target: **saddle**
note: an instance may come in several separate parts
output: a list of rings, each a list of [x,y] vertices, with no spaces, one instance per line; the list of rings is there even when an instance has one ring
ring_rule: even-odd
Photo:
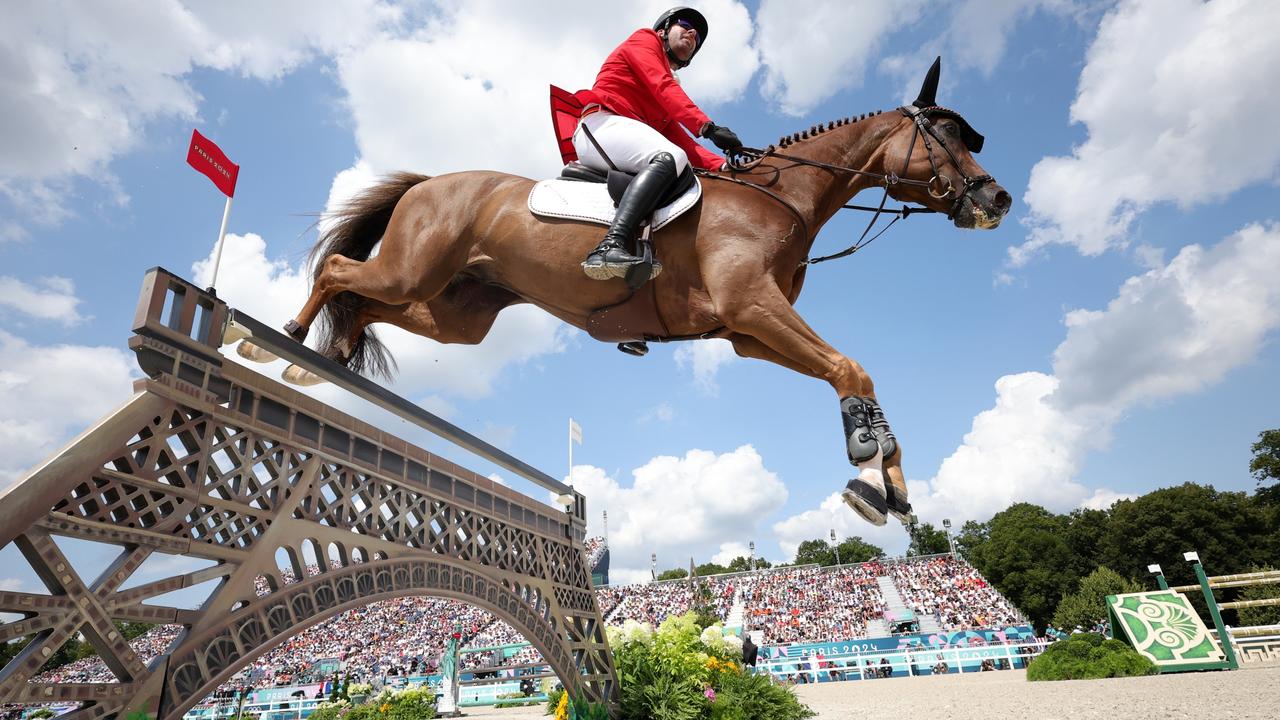
[[[589,318],[587,331],[596,340],[619,343],[619,350],[642,357],[647,351],[646,339],[661,339],[670,335],[658,315],[652,284],[644,288],[650,275],[654,256],[652,234],[696,206],[701,196],[701,186],[691,168],[686,168],[664,195],[650,220],[642,228],[632,252],[646,261],[631,270],[625,280],[633,293],[623,302],[596,310]],[[567,163],[559,177],[536,183],[528,198],[528,208],[535,215],[590,222],[606,226],[611,224],[618,202],[635,175],[619,171],[602,172],[573,161]]]

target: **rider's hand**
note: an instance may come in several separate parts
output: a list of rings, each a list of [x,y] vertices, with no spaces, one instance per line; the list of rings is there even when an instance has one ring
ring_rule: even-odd
[[[709,121],[704,128],[702,133],[703,137],[709,139],[721,150],[725,152],[731,152],[742,147],[742,143],[736,134],[731,130],[726,127],[717,125]]]

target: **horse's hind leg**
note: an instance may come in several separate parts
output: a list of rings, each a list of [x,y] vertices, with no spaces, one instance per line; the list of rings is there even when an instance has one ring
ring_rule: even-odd
[[[381,238],[381,249],[378,255],[362,262],[337,254],[330,255],[323,260],[311,294],[298,316],[286,326],[286,330],[297,339],[301,340],[323,308],[339,293],[346,292],[390,305],[429,300],[439,294],[466,264],[471,242],[470,234],[460,231],[467,224],[461,217],[445,218],[451,209],[437,211],[436,195],[430,182],[424,182],[409,190],[399,201]]]
[[[519,297],[503,288],[470,280],[454,281],[441,293],[431,300],[393,305],[377,301],[364,302],[346,337],[338,339],[330,354],[332,359],[345,364],[362,339],[365,329],[373,323],[391,324],[415,334],[430,338],[445,344],[478,344],[486,337],[501,310],[519,301]],[[298,366],[291,366],[285,370],[285,379],[295,385],[311,385],[323,382],[322,378]]]

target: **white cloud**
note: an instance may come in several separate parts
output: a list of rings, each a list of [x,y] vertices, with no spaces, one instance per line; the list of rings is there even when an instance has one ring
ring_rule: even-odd
[[[850,2],[838,0],[806,3],[802,12],[793,4],[779,0],[763,0],[757,15],[757,44],[765,71],[761,89],[764,96],[779,104],[782,111],[791,115],[803,115],[814,106],[843,90],[860,86],[870,61],[898,27],[912,23],[920,14],[923,4],[920,0],[906,0],[898,2]]]
[[[0,329],[0,487],[5,487],[44,459],[74,434],[78,433],[129,398],[133,379],[140,374],[131,355],[117,348],[67,345],[37,346]]]
[[[86,318],[78,313],[77,308],[81,301],[75,294],[74,285],[69,279],[55,276],[39,278],[37,287],[10,276],[0,276],[0,305],[40,320],[52,320],[69,327],[83,322]]]
[[[752,538],[759,530],[759,520],[785,502],[788,493],[781,480],[764,466],[763,459],[752,446],[746,445],[722,454],[704,450],[689,450],[683,457],[659,456],[632,472],[632,483],[626,487],[597,467],[577,464],[573,469],[574,486],[589,499],[587,535],[603,534],[601,510],[610,512],[611,579],[614,583],[642,581],[649,578],[650,554],[657,553],[659,569],[687,566],[690,554],[700,563],[723,551],[725,544]]]
[[[1127,493],[1119,493],[1109,489],[1104,488],[1100,488],[1095,490],[1093,494],[1082,502],[1080,507],[1096,510],[1106,510],[1116,503],[1122,500],[1130,500],[1135,499],[1138,495]]]
[[[111,161],[140,144],[148,123],[166,118],[197,119],[201,99],[186,78],[193,69],[204,68],[239,73],[261,80],[272,80],[318,55],[338,54],[399,21],[400,11],[376,0],[339,0],[318,4],[295,0],[267,3],[242,2],[202,3],[189,8],[174,0],[160,0],[143,4],[120,2],[75,3],[63,1],[20,3],[6,12],[0,33],[0,103],[6,110],[0,118],[0,191],[32,222],[58,222],[69,213],[63,199],[71,179],[85,177],[103,183],[121,203],[128,200],[107,169]]]
[[[1211,247],[1189,245],[1168,263],[1128,279],[1104,310],[1075,310],[1065,315],[1066,337],[1054,352],[1053,373],[1028,372],[1003,376],[995,382],[996,405],[976,416],[960,447],[944,461],[930,481],[909,481],[910,498],[920,519],[938,524],[945,516],[957,524],[969,519],[983,520],[1012,503],[1027,501],[1061,512],[1080,506],[1102,507],[1126,496],[1107,488],[1089,489],[1075,479],[1086,454],[1108,444],[1112,428],[1129,409],[1201,390],[1221,380],[1231,370],[1251,361],[1280,321],[1280,224],[1247,226]],[[806,538],[806,528],[851,517],[834,494],[819,509],[794,516],[775,526],[785,543]],[[863,535],[870,528],[861,523],[850,532]]]
[[[9,591],[14,592],[21,591],[23,587],[23,582],[17,578],[0,578],[0,591]]]
[[[639,419],[641,423],[646,423],[654,421],[669,422],[673,420],[676,413],[674,408],[668,401],[663,401],[642,415]]]
[[[637,27],[648,26],[667,5],[657,1],[638,4],[583,3],[562,1],[533,4],[482,2],[450,4],[411,37],[383,37],[339,60],[339,79],[346,90],[362,160],[375,174],[404,169],[432,174],[486,168],[541,178],[559,171],[560,162],[549,124],[548,85],[553,84],[572,90],[589,87],[605,56]],[[705,47],[681,79],[695,101],[710,107],[739,96],[758,65],[750,44],[751,22],[741,3],[718,0],[700,5],[713,28]]]
[[[729,541],[721,544],[718,552],[711,557],[711,562],[724,566],[727,566],[730,562],[739,557],[750,557],[751,552],[749,547],[746,543],[738,541]]]
[[[1258,119],[1280,115],[1280,96],[1270,90],[1280,83],[1280,45],[1258,29],[1280,27],[1280,4],[1264,0],[1150,0],[1124,2],[1105,16],[1088,54],[1071,111],[1071,121],[1084,124],[1089,137],[1068,156],[1045,157],[1033,168],[1025,199],[1030,209],[1030,240],[1010,250],[1011,263],[1021,265],[1050,243],[1068,244],[1086,255],[1096,255],[1127,242],[1125,233],[1133,221],[1152,205],[1169,201],[1184,207],[1218,200],[1248,185],[1276,180],[1280,161],[1280,137],[1261,128]]]
[[[772,527],[784,556],[781,560],[788,561],[794,558],[799,546],[803,541],[815,539],[827,540],[831,530],[835,530],[840,541],[853,536],[861,537],[864,541],[882,548],[891,556],[905,554],[908,539],[901,525],[895,519],[880,527],[872,526],[859,518],[844,502],[838,492],[825,497],[816,509],[807,510],[774,523]]]
[[[727,340],[717,338],[689,342],[680,345],[674,354],[674,359],[679,367],[692,369],[695,385],[702,391],[711,395],[718,394],[718,385],[716,377],[721,367],[736,361],[737,357],[731,343]]]

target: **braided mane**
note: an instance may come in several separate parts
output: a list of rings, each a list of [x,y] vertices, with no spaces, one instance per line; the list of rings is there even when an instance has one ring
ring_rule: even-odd
[[[777,143],[778,147],[785,148],[792,144],[815,137],[827,131],[882,114],[883,111],[878,110],[871,113],[866,113],[815,125],[808,130],[782,136]]]

